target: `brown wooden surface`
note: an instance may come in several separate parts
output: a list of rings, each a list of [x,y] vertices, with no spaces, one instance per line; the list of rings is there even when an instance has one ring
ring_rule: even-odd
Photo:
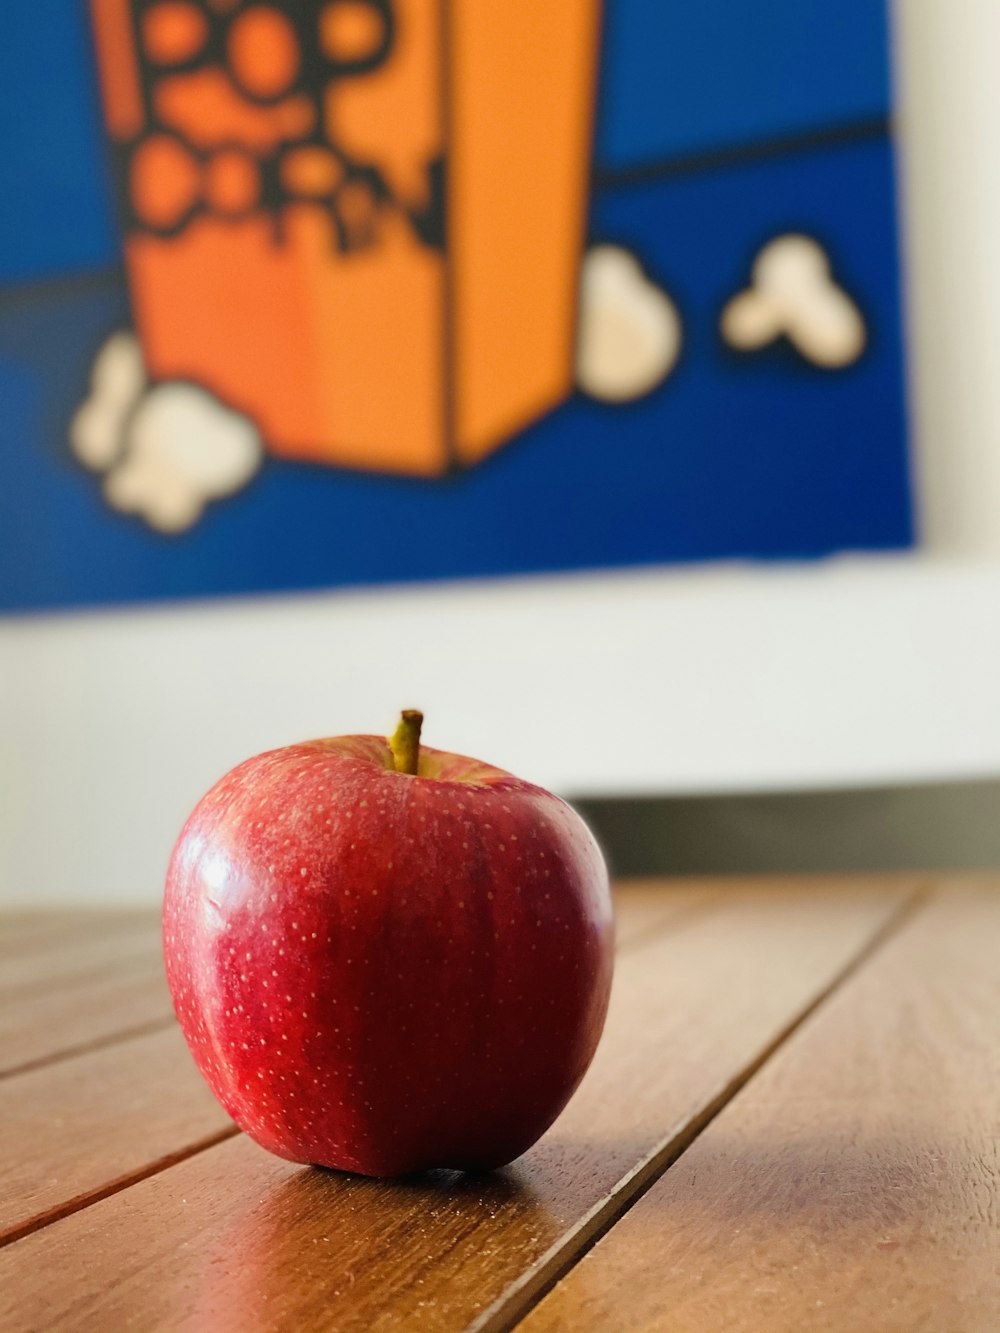
[[[913,916],[883,950],[813,1018],[523,1324],[524,1333],[654,1332],[816,1333],[995,1333],[1000,1327],[1000,888],[946,891]]]
[[[163,973],[159,912],[114,912],[0,913],[0,1078],[125,1037],[164,1027],[172,1021],[172,1008]],[[709,892],[696,881],[684,880],[665,888],[663,880],[626,882],[619,890],[619,945],[623,947],[707,898]]]
[[[615,888],[616,920],[616,944],[619,951],[627,950],[670,922],[675,923],[682,915],[703,909],[706,904],[717,896],[721,886],[719,881],[700,881],[696,879],[680,879],[673,881],[650,879],[633,879],[620,882]]]
[[[164,1165],[236,1131],[226,1115],[194,1070],[179,1028],[174,1024],[164,1030],[43,1066],[0,1082],[0,1243]]]
[[[849,881],[703,886],[701,902],[675,898],[664,913],[639,890],[622,912],[644,917],[642,929],[625,928],[608,1027],[594,1066],[566,1113],[536,1147],[505,1172],[478,1179],[445,1174],[397,1183],[372,1182],[293,1166],[270,1157],[241,1136],[191,1156],[8,1245],[0,1254],[0,1328],[9,1333],[196,1330],[200,1333],[256,1333],[260,1330],[508,1329],[659,1171],[669,1166],[699,1130],[784,1040],[791,1029],[891,933],[913,895],[913,882]]]
[[[115,964],[106,964],[102,970],[59,980],[52,986],[29,986],[28,993],[5,996],[0,1009],[0,1078],[129,1035],[161,1027],[173,1021],[173,1012],[159,951],[138,957],[127,957]]]
[[[128,933],[138,926],[156,934],[159,929],[158,913],[149,909],[127,910],[102,909],[98,910],[50,910],[0,912],[0,960],[32,952],[36,953],[67,942],[79,942],[94,936],[107,936]]]
[[[0,1006],[41,990],[53,991],[59,987],[106,977],[111,966],[117,968],[130,961],[141,961],[153,973],[159,972],[162,949],[161,928],[155,914],[127,924],[109,925],[99,930],[74,930],[62,938],[47,937],[13,949],[9,955],[0,956]]]
[[[160,916],[157,910],[117,910],[0,913],[0,1078],[133,1034],[164,1026],[172,1022],[172,1009],[163,972]]]

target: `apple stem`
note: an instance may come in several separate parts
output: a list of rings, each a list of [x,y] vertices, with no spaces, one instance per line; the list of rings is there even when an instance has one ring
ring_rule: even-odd
[[[388,739],[396,772],[413,775],[418,774],[420,743],[420,736],[424,715],[418,710],[402,710],[400,721],[394,734]]]

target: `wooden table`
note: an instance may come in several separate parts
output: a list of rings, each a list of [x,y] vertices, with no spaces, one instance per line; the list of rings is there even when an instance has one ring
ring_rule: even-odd
[[[269,1156],[233,1129],[201,1083],[174,1023],[160,967],[157,920],[138,914],[13,915],[0,919],[0,1328],[5,1333],[226,1333],[522,1329],[526,1333],[624,1333],[659,1330],[993,1333],[1000,1329],[1000,878],[884,877],[632,883],[619,888],[619,960],[608,1027],[593,1068],[565,1114],[534,1149],[505,1172],[477,1179],[444,1172],[392,1184],[297,1167]]]

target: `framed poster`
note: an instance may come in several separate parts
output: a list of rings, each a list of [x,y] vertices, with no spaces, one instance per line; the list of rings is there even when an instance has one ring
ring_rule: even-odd
[[[655,0],[535,0],[497,6],[450,0],[98,0],[50,0],[44,24],[24,5],[4,15],[2,167],[8,191],[0,237],[0,608],[25,610],[469,576],[906,548],[914,539],[905,423],[886,17],[880,2],[852,0],[667,3]]]

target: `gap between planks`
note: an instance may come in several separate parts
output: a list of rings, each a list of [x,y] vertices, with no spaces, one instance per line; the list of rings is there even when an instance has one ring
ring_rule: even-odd
[[[1000,1325],[997,1121],[996,1039],[1000,1009],[995,943],[1000,919],[1000,880],[994,874],[956,876],[938,886],[927,904],[782,1052],[608,1236],[531,1312],[521,1328],[537,1333],[559,1329],[708,1330],[845,1330],[996,1330]]]
[[[616,887],[616,905],[621,917],[621,928],[616,952],[619,956],[651,942],[709,907],[721,893],[686,881],[670,887],[644,880],[624,883]],[[190,1142],[174,1152],[161,1155],[102,1184],[83,1191],[0,1233],[1,1249],[71,1215],[92,1206],[239,1134],[237,1125],[229,1126]],[[108,1049],[170,1028],[177,1021],[172,1017],[151,1021],[0,1071],[0,1078],[5,1080]],[[191,1065],[191,1078],[199,1077]]]
[[[697,881],[685,880],[665,886],[663,881],[645,879],[624,881],[615,887],[617,905],[624,918],[616,953],[620,955],[652,938],[668,924],[672,927],[681,916],[686,916],[719,896],[707,884],[703,888]],[[167,1028],[176,1021],[172,1011],[161,1016],[115,1029],[91,1039],[73,1043],[38,1056],[0,1067],[0,1080],[26,1073]],[[136,914],[130,913],[102,920],[102,914],[94,913],[103,928],[136,924]],[[77,976],[64,979],[69,985],[86,986],[88,978]],[[19,997],[14,994],[0,997],[0,1012]],[[74,929],[83,929],[86,936],[86,917],[78,917],[72,923]],[[18,915],[18,924],[26,927],[29,918]],[[55,916],[54,921],[63,927],[65,918]],[[162,970],[158,964],[150,973],[160,975]],[[121,962],[132,961],[132,955],[123,955]],[[97,979],[104,980],[104,974],[97,974]],[[0,928],[6,923],[0,917]]]
[[[281,1230],[267,1239],[269,1255],[296,1305],[297,1326],[314,1326],[308,1316],[342,1314],[351,1328],[398,1328],[398,1320],[434,1315],[433,1328],[509,1327],[540,1287],[556,1252],[574,1262],[584,1229],[595,1234],[625,1184],[634,1200],[649,1160],[664,1170],[669,1149],[690,1137],[680,1126],[698,1126],[750,1076],[793,1028],[881,943],[915,899],[916,877],[854,876],[764,882],[774,891],[726,892],[720,910],[706,900],[704,912],[676,915],[676,928],[657,932],[668,952],[638,948],[622,979],[628,979],[597,1071],[556,1128],[514,1168],[515,1192],[495,1213],[470,1194],[428,1191],[393,1190],[349,1177],[337,1182],[299,1172],[241,1148],[239,1138],[203,1156],[142,1182],[132,1203],[113,1199],[28,1239],[15,1267],[2,1265],[8,1281],[20,1274],[26,1286],[11,1290],[10,1318],[64,1315],[75,1330],[76,1291],[85,1291],[112,1326],[159,1302],[162,1327],[189,1327],[191,1292],[199,1289],[198,1318],[217,1300],[219,1317],[232,1298],[225,1271],[204,1260],[219,1242],[230,1253],[227,1214],[217,1198],[221,1180],[239,1172],[235,1197],[254,1201],[246,1244],[263,1244],[257,1231],[280,1215]],[[338,1270],[316,1265],[305,1242],[337,1238],[339,1263],[347,1265],[350,1294],[336,1290]],[[143,1262],[133,1254],[135,1230],[145,1225],[173,1236]],[[398,1265],[411,1266],[418,1256],[428,1288],[405,1281]],[[95,1269],[73,1258],[94,1245],[106,1249]],[[653,1030],[635,1045],[633,1022],[649,1015]],[[502,1235],[505,1248],[498,1271],[488,1259]],[[54,1284],[41,1278],[39,1264],[61,1274]],[[632,1155],[630,1140],[644,1137],[649,1147]],[[675,1054],[660,1066],[660,1040]],[[387,1311],[387,1283],[400,1289]],[[319,1206],[323,1214],[322,1236],[313,1228]],[[848,895],[823,893],[831,881]],[[179,1263],[186,1275],[180,1286],[174,1281]]]
[[[533,1270],[469,1325],[466,1333],[510,1333],[675,1163],[731,1101],[812,1015],[881,950],[884,945],[928,902],[930,886],[915,888],[859,951],[812,1001],[754,1058],[731,1081],[705,1109],[682,1128],[678,1134],[640,1164],[621,1182],[618,1192],[594,1208],[570,1235],[563,1237]]]
[[[0,1081],[35,1071],[42,1068],[126,1042],[140,1036],[148,1035],[172,1027],[176,1021],[174,1015],[129,1027],[117,1029],[112,1033],[75,1045],[62,1048],[33,1060],[29,1060],[0,1070]]]
[[[83,1053],[173,1022],[173,1014],[163,969],[158,913],[108,913],[96,910],[90,919],[84,914],[60,915],[41,921],[32,935],[30,918],[0,918],[0,1078],[5,1078]],[[24,949],[18,948],[18,939],[27,936]]]
[[[0,1237],[0,1249],[31,1235],[47,1226],[66,1218],[137,1184],[146,1179],[218,1145],[239,1133],[238,1127],[233,1125],[170,1154],[162,1157],[117,1179],[58,1205],[20,1225],[10,1229]]]

